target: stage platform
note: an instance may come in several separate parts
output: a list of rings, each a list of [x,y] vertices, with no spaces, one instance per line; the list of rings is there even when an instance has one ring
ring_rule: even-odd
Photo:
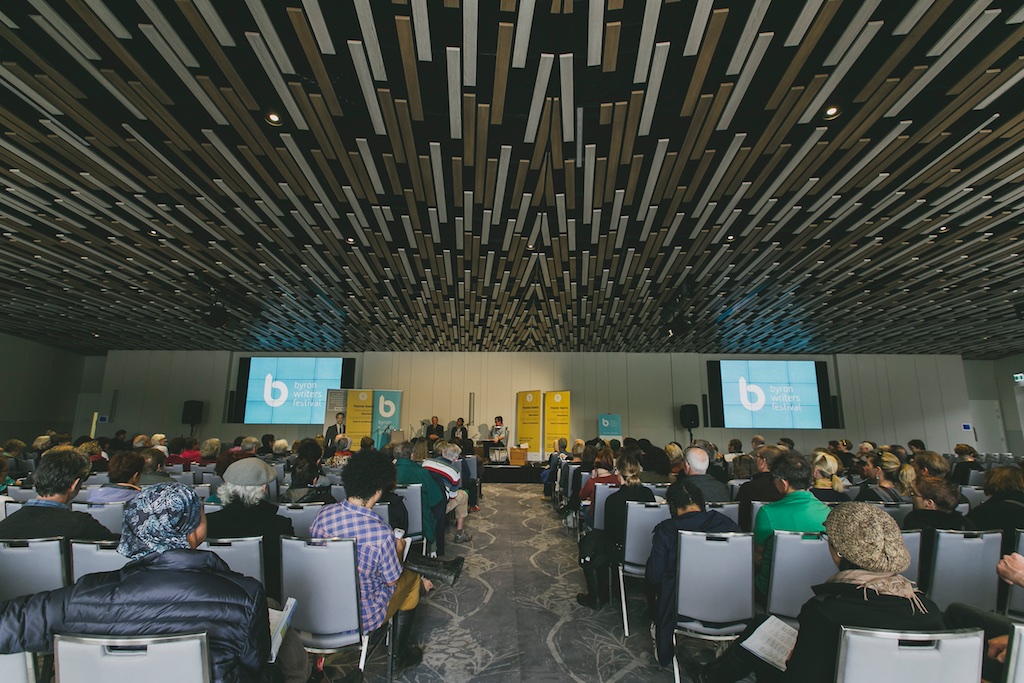
[[[518,484],[527,483],[541,483],[540,474],[545,468],[539,464],[530,464],[524,466],[486,463],[483,468],[482,483],[514,483]]]

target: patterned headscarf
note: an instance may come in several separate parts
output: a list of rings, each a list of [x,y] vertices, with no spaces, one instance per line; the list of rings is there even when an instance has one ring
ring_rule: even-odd
[[[167,483],[143,488],[141,493],[126,504],[121,539],[117,551],[132,560],[154,553],[160,553],[174,549],[190,549],[187,536],[199,526],[201,518],[201,505],[198,497],[192,489],[180,483]]]

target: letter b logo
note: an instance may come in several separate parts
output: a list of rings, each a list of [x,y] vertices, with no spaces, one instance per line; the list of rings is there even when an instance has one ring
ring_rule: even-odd
[[[395,415],[396,410],[396,406],[394,402],[387,399],[382,395],[380,395],[378,403],[378,415],[383,418],[389,418]]]
[[[281,407],[287,401],[289,393],[286,384],[281,381],[274,381],[272,374],[268,373],[265,378],[263,397],[266,404],[273,408]],[[274,397],[274,390],[279,392],[278,398]]]
[[[754,412],[761,410],[765,404],[765,394],[762,388],[755,384],[748,384],[745,377],[740,376],[738,384],[741,403],[745,409]]]

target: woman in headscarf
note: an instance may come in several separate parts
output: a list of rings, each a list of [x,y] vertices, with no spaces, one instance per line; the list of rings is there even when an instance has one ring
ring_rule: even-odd
[[[157,635],[201,631],[207,632],[212,682],[260,681],[267,673],[270,639],[267,605],[264,588],[256,579],[233,573],[223,561],[212,552],[194,550],[206,537],[206,524],[199,499],[191,488],[177,483],[149,486],[127,504],[118,551],[131,561],[119,571],[85,575],[70,587],[17,598],[0,605],[0,653],[51,651],[54,632],[120,636]]]
[[[901,574],[910,565],[910,556],[895,520],[878,506],[867,503],[843,503],[833,509],[824,524],[832,557],[839,571],[824,583],[813,587],[815,596],[804,604],[799,615],[798,635],[784,674],[747,651],[739,644],[756,629],[754,624],[717,660],[695,672],[695,680],[713,682],[736,681],[755,670],[759,681],[773,680],[798,681],[802,683],[831,682],[835,674],[841,626],[916,631],[940,630],[944,628],[942,615],[937,605],[916,591],[914,584]]]

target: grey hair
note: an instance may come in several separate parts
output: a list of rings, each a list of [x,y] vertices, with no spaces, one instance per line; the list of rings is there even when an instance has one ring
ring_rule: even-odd
[[[441,450],[442,456],[449,460],[454,461],[460,457],[462,450],[460,446],[454,443],[445,443]]]
[[[240,502],[247,507],[252,507],[256,505],[265,497],[266,491],[265,485],[255,486],[242,486],[224,482],[218,487],[217,493],[223,505],[227,505],[233,502]]]
[[[261,445],[261,441],[255,437],[250,436],[243,439],[240,445],[242,452],[255,452]]]
[[[289,444],[286,439],[277,439],[273,444],[273,454],[283,454],[288,452]]]
[[[686,461],[691,470],[695,474],[706,474],[710,463],[710,456],[704,449],[697,447],[691,447],[686,449],[685,454]]]
[[[218,456],[221,450],[221,443],[219,439],[215,438],[205,439],[200,448],[201,457],[208,459]]]

